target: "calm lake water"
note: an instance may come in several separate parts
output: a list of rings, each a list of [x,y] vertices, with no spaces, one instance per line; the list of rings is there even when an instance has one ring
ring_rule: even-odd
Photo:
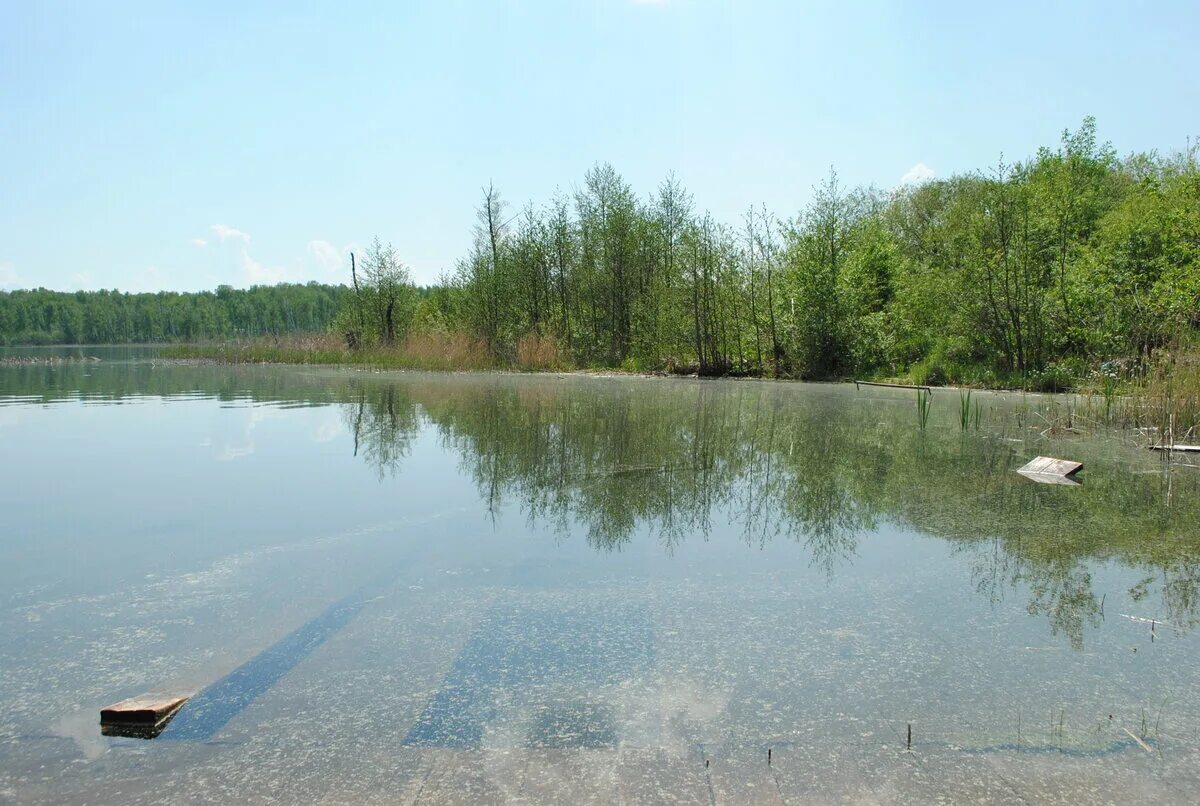
[[[1166,465],[1133,435],[1104,433],[1100,413],[1068,399],[978,394],[979,427],[960,428],[958,392],[936,390],[927,429],[920,429],[912,394],[901,390],[747,381],[367,372],[280,367],[183,366],[96,348],[97,361],[0,369],[0,801],[604,802],[1047,801],[1200,800],[1200,468]],[[99,708],[149,690],[199,692],[154,740],[101,736]],[[1080,486],[1037,485],[1014,471],[1039,453],[1086,462]]]

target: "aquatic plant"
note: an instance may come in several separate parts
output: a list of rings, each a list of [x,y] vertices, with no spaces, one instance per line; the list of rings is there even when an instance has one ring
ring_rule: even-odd
[[[277,338],[259,338],[215,344],[183,345],[170,346],[163,350],[164,357],[178,359],[199,359],[231,364],[248,364],[269,363],[292,364],[354,365],[388,369],[406,369],[446,371],[495,369],[501,366],[478,338],[459,332],[413,331],[395,345],[377,345],[355,349],[347,348],[343,339],[331,333]]]
[[[529,371],[569,369],[570,364],[564,355],[556,339],[549,335],[537,335],[531,334],[518,338],[516,345],[516,353],[515,364],[518,369]]]
[[[931,390],[920,388],[917,391],[917,404],[918,422],[921,429],[925,429],[927,425],[931,403]]]

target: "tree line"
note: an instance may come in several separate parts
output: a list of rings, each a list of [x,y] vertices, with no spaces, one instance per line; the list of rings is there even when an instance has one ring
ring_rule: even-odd
[[[346,287],[313,283],[238,288],[222,285],[214,292],[176,293],[123,293],[113,290],[62,292],[41,289],[0,292],[0,344],[84,344],[155,343],[280,335],[327,330],[345,304],[349,291]]]
[[[381,334],[391,341],[411,327],[471,332],[498,358],[513,360],[528,346],[552,349],[565,364],[812,378],[905,373],[922,382],[1022,383],[1046,388],[1093,371],[1144,366],[1156,349],[1200,329],[1200,174],[1194,145],[1175,155],[1136,154],[1122,158],[1097,139],[1095,120],[1088,118],[1054,148],[1042,148],[1030,159],[887,191],[845,187],[832,170],[806,207],[790,219],[753,207],[733,226],[702,212],[675,176],[668,176],[651,195],[641,198],[610,164],[595,165],[576,190],[513,211],[494,187],[484,188],[471,247],[452,273],[420,300],[408,293],[403,305],[379,307],[408,282],[392,248],[375,245],[367,264],[388,279],[359,306],[358,324],[341,328],[359,340]],[[403,315],[399,323],[378,319],[384,310]],[[366,325],[364,308],[376,312],[374,329]]]
[[[915,382],[1062,389],[1084,378],[1138,377],[1162,355],[1196,350],[1200,335],[1200,171],[1195,144],[1169,156],[1143,152],[1120,158],[1089,119],[1028,159],[886,191],[846,187],[832,169],[804,208],[789,218],[755,206],[733,225],[704,213],[674,175],[642,197],[607,163],[591,168],[578,188],[513,210],[492,185],[484,188],[469,251],[433,288],[415,288],[395,248],[377,240],[352,262],[350,286],[288,285],[189,294],[23,291],[0,293],[0,343],[171,342],[332,331],[352,350],[405,345],[414,333],[429,344],[469,341],[495,365],[598,367],[819,379],[869,375],[906,376]]]

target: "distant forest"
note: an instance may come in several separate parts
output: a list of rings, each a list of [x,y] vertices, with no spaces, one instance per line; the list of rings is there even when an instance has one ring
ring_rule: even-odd
[[[129,294],[116,291],[59,292],[43,289],[0,292],[0,344],[79,344],[158,343],[306,333],[327,330],[346,300],[348,288],[311,283],[253,287],[243,290],[221,285],[215,292],[178,293],[170,292]]]

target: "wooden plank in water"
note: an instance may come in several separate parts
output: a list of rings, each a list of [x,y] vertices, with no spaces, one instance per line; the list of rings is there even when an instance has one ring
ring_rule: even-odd
[[[1083,463],[1042,456],[1038,456],[1022,467],[1017,471],[1023,474],[1041,474],[1065,477],[1072,476],[1083,468]]]
[[[1081,483],[1069,476],[1065,476],[1051,473],[1035,473],[1018,470],[1020,474],[1029,479],[1040,483],[1069,486],[1081,486]]]
[[[910,389],[917,389],[924,390],[928,392],[932,392],[931,387],[922,385],[913,385],[878,382],[860,381],[855,379],[856,388],[862,385],[891,388]]]
[[[190,695],[185,695],[151,692],[118,702],[101,710],[101,725],[138,725],[153,726],[168,720],[189,699]]]
[[[1200,452],[1200,445],[1155,445],[1149,446],[1151,450],[1177,452]]]

